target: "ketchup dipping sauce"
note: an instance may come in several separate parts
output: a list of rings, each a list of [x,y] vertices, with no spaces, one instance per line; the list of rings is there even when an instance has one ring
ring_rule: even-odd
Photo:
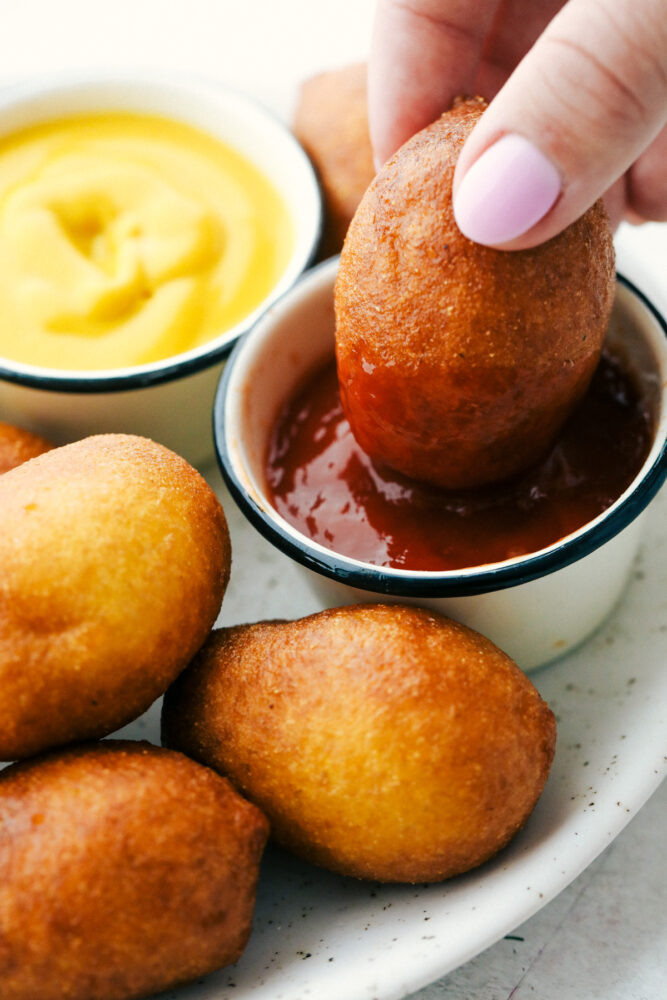
[[[280,411],[270,439],[265,463],[268,496],[278,513],[307,537],[336,552],[374,565],[421,571],[447,571],[498,562],[540,550],[566,536],[599,515],[617,499],[637,474],[649,451],[652,438],[652,419],[632,378],[609,354],[604,354],[588,390],[543,461],[512,480],[473,490],[446,492],[375,465],[357,444],[341,408],[334,360],[309,378]]]

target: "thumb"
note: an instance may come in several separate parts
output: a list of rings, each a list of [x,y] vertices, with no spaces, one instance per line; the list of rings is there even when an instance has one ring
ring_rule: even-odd
[[[626,171],[661,129],[667,118],[667,23],[665,0],[569,0],[530,50],[488,108],[466,142],[457,165],[454,183],[454,212],[461,231],[475,242],[506,249],[522,249],[545,242],[574,221]]]

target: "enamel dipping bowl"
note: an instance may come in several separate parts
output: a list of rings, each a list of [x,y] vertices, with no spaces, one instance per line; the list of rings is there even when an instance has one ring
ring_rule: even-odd
[[[633,376],[653,417],[654,437],[650,451],[634,480],[621,496],[597,518],[548,547],[520,557],[459,570],[427,572],[381,567],[343,556],[314,542],[283,519],[272,506],[267,495],[264,467],[269,435],[279,410],[303,379],[333,356],[334,340],[333,288],[338,262],[335,258],[314,269],[264,315],[235,350],[224,373],[215,401],[214,434],[220,467],[232,495],[249,521],[272,543],[303,567],[320,599],[328,606],[373,601],[415,604],[434,609],[483,633],[528,671],[566,653],[581,642],[605,619],[622,593],[638,549],[646,507],[663,483],[667,469],[667,325],[651,303],[621,276],[607,339],[608,347]]]
[[[237,324],[201,346],[157,362],[130,367],[81,371],[47,368],[0,358],[0,420],[24,427],[60,444],[96,433],[119,432],[142,434],[166,445],[200,467],[214,460],[211,417],[214,395],[223,365],[235,341],[255,323],[270,303],[282,296],[309,264],[317,245],[321,227],[321,200],[315,175],[306,155],[286,127],[250,99],[220,85],[196,79],[154,75],[126,77],[115,73],[67,78],[55,77],[5,88],[0,96],[0,136],[40,123],[79,114],[102,112],[129,112],[156,115],[186,123],[227,144],[251,161],[270,181],[284,201],[293,227],[292,251],[283,272],[264,300]]]

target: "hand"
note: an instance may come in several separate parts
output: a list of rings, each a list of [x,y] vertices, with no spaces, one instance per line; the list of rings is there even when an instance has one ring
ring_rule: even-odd
[[[378,166],[415,132],[435,119],[458,94],[480,94],[492,102],[463,147],[454,178],[454,211],[461,230],[473,241],[510,250],[538,245],[562,231],[604,193],[614,226],[625,216],[633,222],[667,219],[667,0],[506,0],[379,0],[369,70],[369,112],[371,135]]]

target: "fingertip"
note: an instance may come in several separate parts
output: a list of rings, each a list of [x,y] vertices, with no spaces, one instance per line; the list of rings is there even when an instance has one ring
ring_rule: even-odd
[[[377,0],[368,71],[368,98],[370,134],[377,168],[414,134],[427,126],[449,107],[456,96],[471,91],[487,31],[493,19],[498,0],[484,0],[472,5],[444,3],[440,0]]]
[[[453,196],[454,215],[461,232],[472,241],[483,245],[506,248],[524,237],[550,212],[560,195],[562,184],[559,172],[552,162],[532,143],[523,136],[512,133],[501,136],[475,160],[462,177],[458,177]]]
[[[401,143],[392,137],[388,130],[375,126],[371,122],[371,128],[370,133],[374,167],[377,173],[397,149]]]

